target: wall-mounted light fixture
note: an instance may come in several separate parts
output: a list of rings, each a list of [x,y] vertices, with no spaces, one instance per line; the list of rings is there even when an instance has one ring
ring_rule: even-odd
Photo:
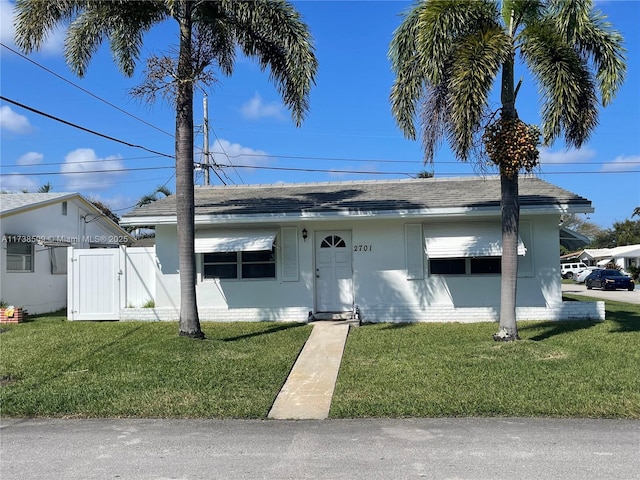
[[[301,231],[303,239],[306,243],[306,239],[308,238],[308,233],[306,229],[307,228],[303,228],[302,233]]]

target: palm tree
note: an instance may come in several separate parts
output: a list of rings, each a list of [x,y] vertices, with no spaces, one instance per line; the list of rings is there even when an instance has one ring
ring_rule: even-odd
[[[501,287],[500,330],[494,337],[497,341],[518,339],[516,319],[517,245],[519,222],[518,177],[520,171],[534,168],[538,159],[539,129],[519,120],[516,105],[518,89],[514,76],[517,52],[537,82],[542,96],[542,135],[545,144],[549,145],[562,135],[567,146],[579,148],[597,125],[598,103],[609,104],[622,84],[626,71],[622,36],[612,29],[602,13],[594,9],[591,1],[534,0],[422,0],[412,7],[394,34],[388,53],[396,76],[390,96],[393,116],[407,138],[416,139],[415,117],[420,113],[425,160],[431,162],[440,143],[446,138],[458,160],[467,161],[474,155],[481,163],[487,156],[499,169],[501,182],[502,238],[503,245]],[[492,116],[489,110],[489,98],[492,87],[499,78],[501,109]]]
[[[53,188],[50,182],[47,182],[47,183],[43,185],[38,188],[37,193],[49,193],[51,192]]]
[[[136,205],[137,207],[141,207],[149,204],[154,202],[158,200],[158,195],[161,194],[166,197],[171,195],[171,192],[166,186],[162,185],[156,188],[151,194],[147,194],[140,198]]]
[[[82,78],[92,57],[105,38],[109,41],[114,60],[124,75],[132,76],[139,57],[144,35],[156,24],[172,18],[178,25],[179,48],[173,88],[176,117],[175,141],[177,224],[181,296],[179,334],[203,339],[197,310],[195,283],[193,154],[193,98],[194,84],[205,75],[205,70],[213,64],[226,76],[232,75],[237,46],[247,56],[256,58],[263,70],[267,68],[295,122],[299,127],[308,109],[308,98],[317,68],[311,36],[296,10],[284,0],[46,0],[16,0],[16,44],[26,53],[40,49],[47,36],[59,26],[66,28],[65,55],[67,63],[73,72]]]

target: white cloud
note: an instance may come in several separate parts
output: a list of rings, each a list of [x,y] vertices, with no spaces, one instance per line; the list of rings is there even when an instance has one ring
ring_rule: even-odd
[[[0,175],[0,191],[17,192],[21,192],[26,190],[32,192],[38,189],[39,187],[38,183],[30,177],[22,175],[4,175]]]
[[[15,32],[14,22],[15,18],[14,3],[7,0],[0,0],[0,40],[6,45],[8,45],[17,50],[14,40]],[[60,30],[56,30],[46,39],[41,48],[42,52],[49,54],[58,54],[64,51],[64,32]],[[3,55],[6,53],[4,49],[0,49]]]
[[[7,0],[0,0],[0,40],[5,44],[13,44],[14,35],[15,31],[13,23],[14,12],[13,11],[14,5]]]
[[[217,163],[223,164],[244,165],[258,166],[267,164],[269,161],[269,157],[267,153],[261,150],[255,150],[241,145],[237,143],[232,143],[225,139],[215,140],[215,142],[210,149]]]
[[[33,152],[28,152],[20,157],[17,161],[17,164],[25,166],[28,165],[36,165],[41,163],[44,157],[43,153]]]
[[[578,149],[569,149],[564,151],[552,152],[547,148],[544,147],[540,149],[540,161],[541,165],[550,164],[567,164],[583,162],[587,161],[593,158],[597,153],[593,150],[588,148]]]
[[[25,134],[30,132],[32,128],[27,117],[26,117],[15,112],[8,106],[2,106],[0,109],[0,129],[9,131],[9,132],[17,134]]]
[[[286,118],[282,111],[284,107],[278,102],[265,103],[262,98],[257,92],[253,97],[242,105],[241,112],[244,117],[250,119],[257,119],[270,117],[272,118],[281,119]]]
[[[125,167],[118,156],[110,156],[102,158],[98,157],[93,149],[85,148],[81,148],[73,151],[66,155],[65,162],[60,169],[66,182],[66,189],[74,191],[78,191],[84,189],[86,184],[90,184],[92,189],[107,188],[113,186],[124,173],[117,170],[121,170]]]
[[[619,156],[610,162],[605,163],[601,171],[606,172],[618,172],[623,171],[638,170],[640,167],[640,155],[630,156]]]

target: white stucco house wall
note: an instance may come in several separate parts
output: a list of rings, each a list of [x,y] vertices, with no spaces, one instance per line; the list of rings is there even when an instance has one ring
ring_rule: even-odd
[[[197,297],[201,320],[232,321],[303,321],[332,314],[357,315],[365,322],[491,321],[499,319],[501,238],[499,178],[489,177],[242,186],[202,187],[195,189],[195,246],[197,266]],[[521,210],[517,307],[517,319],[605,318],[603,305],[562,302],[559,268],[559,222],[561,214],[593,212],[591,201],[534,177],[520,179],[520,200]],[[170,196],[124,215],[122,225],[154,225],[156,229],[156,264],[155,309],[144,314],[158,320],[177,320],[180,301],[175,196]],[[122,312],[121,319],[136,319],[141,311]]]
[[[9,193],[0,195],[0,237],[2,241],[0,256],[0,299],[8,304],[22,307],[32,314],[55,311],[65,307],[67,299],[68,248],[114,247],[134,241],[126,231],[105,216],[92,204],[77,193]]]

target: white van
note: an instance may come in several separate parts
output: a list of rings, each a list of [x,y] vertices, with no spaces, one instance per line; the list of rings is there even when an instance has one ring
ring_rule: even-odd
[[[588,268],[585,264],[581,262],[576,262],[572,263],[561,263],[561,277],[567,279],[572,279],[577,275],[579,271]]]

